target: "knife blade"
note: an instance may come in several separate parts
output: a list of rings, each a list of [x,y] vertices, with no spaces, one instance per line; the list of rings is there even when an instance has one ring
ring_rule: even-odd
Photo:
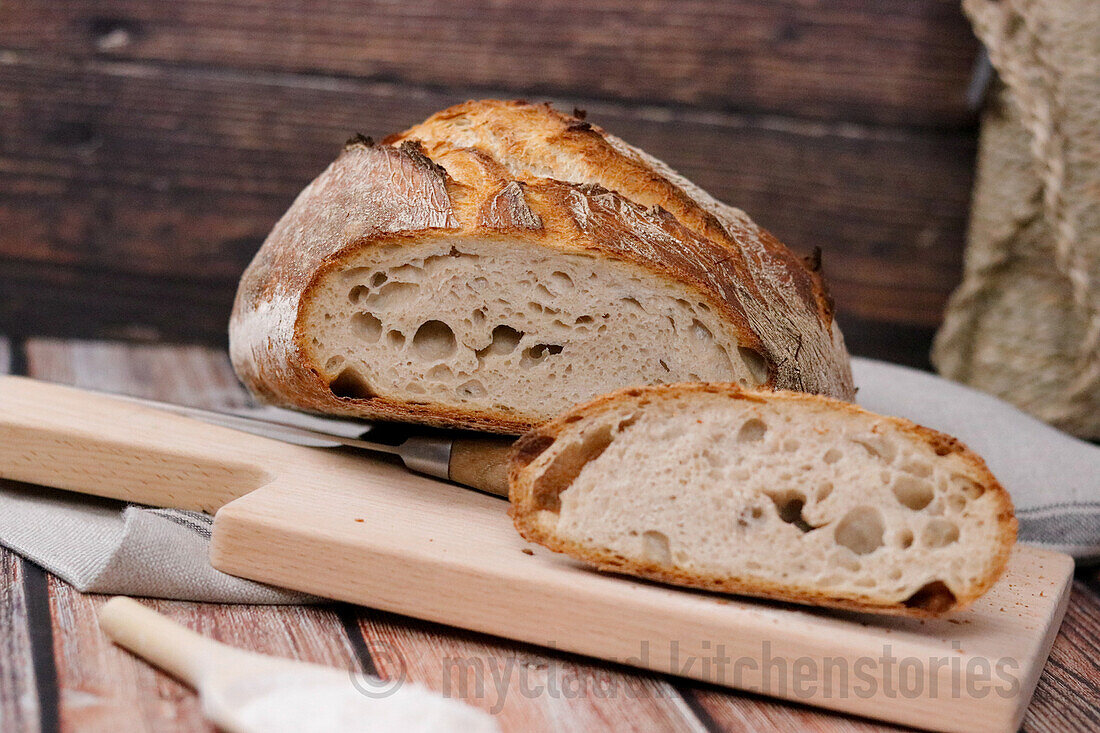
[[[225,411],[210,410],[113,393],[103,393],[120,400],[291,444],[320,448],[344,447],[397,456],[409,470],[456,483],[507,498],[507,467],[514,438],[473,434],[420,434],[407,430],[350,420],[317,416],[274,407],[243,407]]]

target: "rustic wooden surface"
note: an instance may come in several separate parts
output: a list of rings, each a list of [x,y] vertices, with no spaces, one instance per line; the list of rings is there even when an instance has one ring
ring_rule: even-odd
[[[472,703],[491,710],[500,703],[501,719],[509,729],[634,729],[855,731],[889,729],[879,724],[670,678],[637,675],[631,671],[375,611],[341,605],[302,607],[223,606],[158,601],[155,608],[207,635],[265,652],[415,680],[434,688],[463,692]],[[82,595],[33,566],[0,549],[0,709],[5,731],[207,730],[190,691],[107,644],[93,624],[93,614],[102,597]],[[238,389],[222,352],[213,349],[34,339],[14,345],[14,371],[47,379],[206,406],[241,404],[246,398]],[[1066,618],[1023,726],[1028,731],[1084,730],[1100,726],[1100,646],[1100,586],[1095,569],[1080,572]],[[520,668],[533,671],[527,680],[559,680],[560,695],[524,696],[513,676],[501,704],[492,672]],[[455,661],[473,660],[485,670],[482,695],[473,676],[461,680]],[[608,697],[600,692],[613,683],[626,692]],[[4,364],[4,342],[0,339],[0,369]]]
[[[17,0],[0,5],[0,280],[0,331],[221,342],[237,277],[278,216],[354,130],[383,136],[452,103],[480,96],[548,98],[587,109],[592,120],[663,158],[719,197],[743,208],[801,254],[820,246],[852,351],[870,355],[891,338],[893,359],[927,367],[926,351],[946,298],[959,277],[977,131],[964,97],[978,47],[957,4],[948,0],[851,0],[824,4],[763,0],[727,4],[557,0],[532,6],[522,1],[398,3],[182,0],[170,4],[131,0]]]
[[[163,4],[128,0],[42,0],[6,3],[0,14],[0,47],[36,51],[48,48],[79,58],[107,58],[308,74],[322,70],[389,83],[467,89],[508,89],[526,95],[583,96],[721,109],[734,108],[849,121],[946,126],[971,120],[964,94],[978,44],[955,3],[941,0],[848,0],[812,6],[798,0],[717,4],[700,0],[675,3],[620,0],[468,1],[433,0],[413,4],[328,0],[306,4],[281,0],[241,0]]]

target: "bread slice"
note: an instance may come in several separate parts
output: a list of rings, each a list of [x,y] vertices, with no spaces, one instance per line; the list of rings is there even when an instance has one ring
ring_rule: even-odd
[[[749,391],[735,385],[681,384],[622,390],[575,408],[519,439],[510,475],[511,513],[518,531],[526,538],[600,567],[676,584],[803,603],[899,615],[928,616],[963,608],[987,590],[1002,573],[1017,533],[1011,500],[980,459],[955,439],[900,419],[879,416],[836,400],[796,393]]]
[[[731,381],[754,387],[797,389],[849,399],[853,394],[848,356],[819,276],[740,212],[718,203],[660,163],[579,119],[526,103],[480,102],[458,106],[383,144],[356,137],[333,164],[304,190],[271,233],[242,279],[230,325],[231,360],[245,385],[270,402],[322,412],[515,433],[541,423],[576,403],[625,385],[689,381]]]

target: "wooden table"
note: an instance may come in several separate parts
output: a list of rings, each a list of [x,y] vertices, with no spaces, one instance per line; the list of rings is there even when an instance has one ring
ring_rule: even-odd
[[[849,731],[885,729],[876,723],[673,678],[639,674],[627,669],[349,605],[274,607],[150,601],[156,609],[207,636],[262,652],[415,681],[437,690],[448,689],[476,706],[495,711],[504,730],[788,730]],[[113,647],[97,630],[95,612],[105,597],[81,594],[36,566],[0,548],[0,731],[208,731],[195,695],[187,688]],[[222,351],[201,347],[36,339],[14,342],[0,338],[0,370],[81,386],[206,407],[237,406],[248,402]],[[1024,723],[1025,731],[1054,731],[1100,729],[1100,576],[1095,569],[1079,571],[1066,617]],[[545,691],[537,696],[525,695],[517,675],[501,675],[519,664],[541,676]],[[456,675],[455,659],[470,661],[481,674]]]

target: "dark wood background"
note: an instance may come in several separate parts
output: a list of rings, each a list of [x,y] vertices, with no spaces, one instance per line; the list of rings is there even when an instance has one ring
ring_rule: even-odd
[[[947,295],[959,278],[977,127],[965,94],[978,47],[955,0],[749,0],[742,2],[599,0],[373,2],[272,0],[8,0],[0,5],[0,333],[221,342],[237,277],[275,220],[353,131],[383,136],[468,97],[522,97],[587,108],[590,119],[661,157],[719,197],[744,209],[799,253],[820,246],[852,351],[922,365]]]

